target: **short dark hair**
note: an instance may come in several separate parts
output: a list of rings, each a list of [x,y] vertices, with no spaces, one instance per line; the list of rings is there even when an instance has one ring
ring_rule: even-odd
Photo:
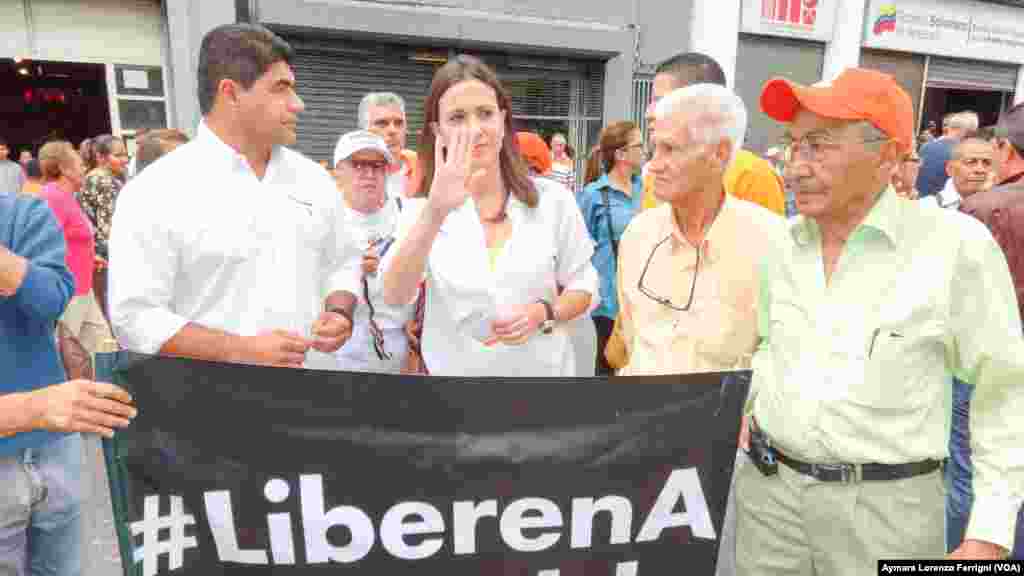
[[[10,147],[7,140],[2,137],[0,137],[0,146],[10,148]]]
[[[660,63],[656,69],[656,75],[667,74],[673,77],[678,87],[699,83],[706,83],[727,86],[725,74],[720,65],[712,57],[696,52],[687,52],[675,55]]]
[[[219,84],[225,78],[239,83],[246,90],[275,63],[282,61],[290,64],[295,52],[288,43],[268,29],[259,25],[243,23],[221,25],[206,34],[201,43],[198,67],[197,94],[201,112],[204,116],[212,110]]]

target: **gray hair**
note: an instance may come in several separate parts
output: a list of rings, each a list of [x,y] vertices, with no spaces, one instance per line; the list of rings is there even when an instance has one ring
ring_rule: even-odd
[[[748,113],[742,99],[734,92],[726,87],[715,84],[702,83],[690,85],[676,90],[660,100],[655,109],[656,120],[663,120],[676,113],[684,112],[692,116],[693,120],[689,127],[690,136],[694,141],[704,144],[716,144],[727,138],[731,142],[732,149],[728,160],[730,163],[743,144],[747,126]]]
[[[978,130],[980,121],[977,113],[970,111],[964,111],[954,115],[949,122],[949,126],[954,129],[958,129],[967,132],[974,132]]]
[[[365,130],[369,128],[369,121],[368,112],[370,106],[398,106],[404,116],[405,112],[405,102],[400,96],[392,92],[377,92],[366,94],[361,101],[358,108],[358,120],[359,128]]]

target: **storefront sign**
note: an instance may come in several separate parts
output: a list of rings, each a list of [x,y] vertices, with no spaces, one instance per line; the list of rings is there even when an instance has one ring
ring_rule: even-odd
[[[918,53],[982,60],[1024,63],[1024,9],[982,2],[942,0],[871,0],[865,20],[865,46]]]
[[[837,0],[743,0],[742,31],[755,34],[801,38],[822,41],[831,41]]]

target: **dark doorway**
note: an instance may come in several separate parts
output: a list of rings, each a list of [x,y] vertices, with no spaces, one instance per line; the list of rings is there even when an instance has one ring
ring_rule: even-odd
[[[104,65],[42,61],[16,61],[0,58],[0,129],[14,152],[29,148],[35,156],[42,144],[53,139],[67,140],[76,145],[83,139],[112,132]]]
[[[922,126],[927,126],[929,121],[934,121],[939,127],[945,114],[969,110],[977,112],[979,116],[979,127],[989,126],[996,123],[1003,108],[1006,93],[997,91],[968,90],[937,88],[931,88],[926,89],[924,112],[922,119]]]

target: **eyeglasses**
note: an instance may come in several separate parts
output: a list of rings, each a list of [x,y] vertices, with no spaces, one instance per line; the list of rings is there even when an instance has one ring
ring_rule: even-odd
[[[386,171],[388,164],[384,161],[362,160],[349,160],[350,165],[352,166],[353,170],[360,173],[365,172],[369,172],[372,174],[382,174]]]
[[[673,310],[683,312],[689,311],[693,303],[697,277],[699,273],[701,261],[701,246],[696,247],[696,261],[688,299],[685,305],[681,307],[672,303],[671,299],[656,294],[644,285],[644,280],[651,262],[659,247],[672,238],[671,234],[653,246],[648,257],[637,285],[639,291],[645,296],[656,302]]]
[[[782,145],[787,151],[787,157],[794,159],[799,159],[811,161],[820,161],[824,159],[828,151],[838,149],[841,144],[829,133],[811,133],[799,139],[794,139],[788,136],[783,138]],[[865,143],[884,142],[891,139],[888,137],[877,137],[857,140],[858,143]]]

